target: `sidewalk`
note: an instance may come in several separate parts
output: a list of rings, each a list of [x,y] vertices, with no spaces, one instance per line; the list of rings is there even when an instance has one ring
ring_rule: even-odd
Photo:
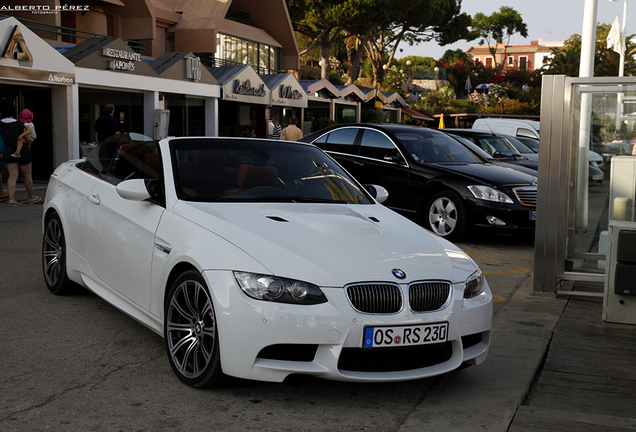
[[[494,319],[491,349],[487,361],[481,365],[449,374],[443,378],[398,430],[402,432],[429,431],[507,431],[511,432],[550,431],[636,431],[636,359],[636,326],[601,323],[602,298],[576,298],[553,300],[527,299],[532,289],[532,278],[528,277],[519,288],[509,303]]]
[[[40,196],[44,200],[48,183],[43,181],[34,181],[33,188],[34,186],[34,195]],[[15,194],[16,200],[20,201],[24,201],[28,199],[24,183],[21,181],[16,184],[16,190]],[[6,194],[8,190],[7,187],[6,178],[3,176],[2,189]],[[0,198],[0,205],[4,204],[8,204],[9,199],[7,197],[3,198]]]

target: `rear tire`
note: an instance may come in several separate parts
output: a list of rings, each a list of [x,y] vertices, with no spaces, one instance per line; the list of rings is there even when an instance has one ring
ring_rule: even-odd
[[[58,295],[63,295],[70,294],[76,286],[74,283],[69,280],[66,267],[66,246],[64,232],[61,221],[57,213],[52,213],[46,220],[42,244],[42,263],[45,282],[51,293]]]
[[[198,388],[218,386],[224,382],[226,377],[222,372],[220,359],[218,329],[215,317],[214,306],[205,282],[200,273],[194,270],[189,270],[182,274],[173,284],[166,300],[164,323],[164,335],[167,354],[171,366],[174,372],[181,381],[192,387]]]

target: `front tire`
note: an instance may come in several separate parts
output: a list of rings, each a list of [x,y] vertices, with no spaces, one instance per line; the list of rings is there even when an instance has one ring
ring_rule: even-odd
[[[200,273],[193,269],[182,274],[173,284],[166,300],[164,324],[164,335],[167,354],[171,367],[178,378],[188,385],[197,388],[217,386],[223,382],[225,376],[222,372],[220,359],[218,331],[213,304],[204,280]]]
[[[42,265],[45,282],[51,293],[58,295],[65,295],[72,292],[74,285],[69,279],[66,268],[66,246],[64,232],[61,221],[57,213],[52,213],[46,220],[42,244]]]
[[[461,238],[464,234],[466,229],[466,213],[463,201],[457,194],[451,191],[442,191],[433,196],[429,201],[426,208],[427,222],[429,230],[450,241],[454,241]]]

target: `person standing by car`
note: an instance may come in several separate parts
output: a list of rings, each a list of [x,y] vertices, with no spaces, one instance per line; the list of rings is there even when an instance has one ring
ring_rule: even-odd
[[[281,133],[280,139],[283,140],[296,141],[300,140],[303,136],[302,131],[296,126],[298,121],[297,117],[293,116],[290,119],[289,124]]]
[[[97,143],[100,143],[111,136],[120,133],[120,126],[118,121],[113,116],[115,108],[113,104],[106,104],[103,109],[103,115],[98,118],[95,123],[95,129],[96,139]]]
[[[28,204],[32,204],[42,201],[41,197],[33,195],[32,166],[32,157],[28,145],[23,148],[20,157],[16,157],[6,158],[5,162],[9,173],[7,184],[10,206],[18,206],[19,204],[15,199],[15,190],[18,177],[21,171],[24,180],[24,184],[28,194]],[[15,119],[16,111],[14,105],[7,103],[0,108],[2,119],[0,122],[0,129],[5,145],[4,154],[12,154],[17,150],[18,138],[25,130],[25,124]],[[31,138],[27,136],[27,144]]]
[[[279,124],[279,120],[277,116],[273,116],[272,119],[273,127],[272,131],[271,138],[276,140],[280,139],[280,136],[283,129],[281,125]]]

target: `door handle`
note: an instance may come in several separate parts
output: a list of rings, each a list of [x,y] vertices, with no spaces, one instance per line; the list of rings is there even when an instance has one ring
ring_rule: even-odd
[[[99,195],[94,194],[90,194],[88,197],[88,200],[92,203],[98,205],[102,202],[101,201]]]
[[[364,166],[365,164],[361,162],[357,161],[353,161],[353,164],[359,166]]]

